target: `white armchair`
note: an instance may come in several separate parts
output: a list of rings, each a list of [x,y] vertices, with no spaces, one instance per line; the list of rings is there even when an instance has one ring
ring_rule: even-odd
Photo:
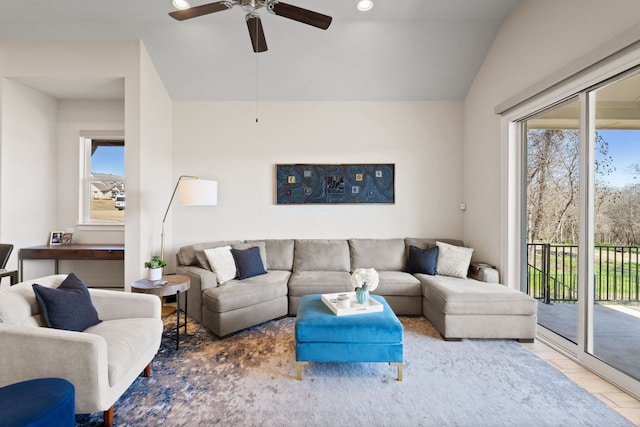
[[[76,413],[104,412],[104,424],[108,426],[113,422],[113,405],[143,371],[146,377],[151,374],[151,363],[160,346],[163,328],[160,299],[153,295],[139,294],[93,289],[89,290],[94,305],[102,322],[82,332],[77,332],[47,328],[43,318],[32,287],[33,282],[44,286],[57,287],[67,275],[55,275],[20,283],[7,288],[0,288],[0,356],[3,365],[0,371],[0,387],[29,379],[48,377],[59,377],[67,379],[76,387]]]

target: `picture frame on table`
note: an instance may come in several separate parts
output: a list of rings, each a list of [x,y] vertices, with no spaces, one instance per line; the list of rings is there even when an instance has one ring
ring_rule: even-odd
[[[62,244],[64,232],[62,231],[52,231],[51,233],[50,231],[49,241],[49,245],[60,245]]]
[[[61,245],[67,245],[72,243],[72,241],[73,233],[69,232],[64,232],[66,233],[63,233]]]

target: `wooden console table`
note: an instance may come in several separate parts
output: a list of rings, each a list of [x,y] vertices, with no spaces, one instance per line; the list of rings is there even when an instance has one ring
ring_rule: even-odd
[[[16,270],[12,270],[0,269],[0,280],[5,277],[10,277],[10,284],[11,286],[16,284],[19,280],[18,279],[18,271]]]
[[[19,263],[20,281],[23,281],[23,260],[47,259],[55,261],[55,274],[59,274],[59,260],[125,260],[124,244],[68,244],[66,245],[46,245],[23,248],[19,249]]]

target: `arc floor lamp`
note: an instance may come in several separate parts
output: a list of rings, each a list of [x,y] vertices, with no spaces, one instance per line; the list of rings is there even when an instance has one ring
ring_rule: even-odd
[[[181,205],[200,206],[212,206],[217,205],[217,191],[218,187],[216,181],[200,179],[198,176],[181,175],[178,179],[163,218],[162,224],[161,245],[161,252],[160,257],[164,262],[165,222],[176,193],[179,187],[180,191],[179,199]]]

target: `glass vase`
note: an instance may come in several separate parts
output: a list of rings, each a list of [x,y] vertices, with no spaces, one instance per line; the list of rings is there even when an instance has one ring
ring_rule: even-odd
[[[362,287],[361,287],[356,290],[356,298],[359,304],[364,304],[368,301],[369,297],[369,292],[366,288]]]

